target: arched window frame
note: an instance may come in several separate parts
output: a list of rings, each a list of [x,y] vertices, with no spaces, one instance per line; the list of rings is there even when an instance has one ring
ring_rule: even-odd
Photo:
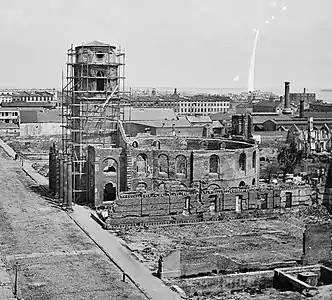
[[[255,150],[252,155],[252,165],[253,169],[256,169],[257,159],[257,154]]]
[[[169,159],[167,155],[165,154],[160,154],[158,158],[158,171],[159,175],[166,176],[168,177],[169,175]],[[160,160],[165,159],[166,166],[162,166],[161,163],[162,161]]]
[[[175,159],[175,165],[176,173],[177,175],[181,175],[187,177],[187,158],[183,155],[178,155]],[[180,166],[183,164],[185,166]]]
[[[216,174],[220,173],[219,172],[220,165],[220,161],[218,155],[214,154],[210,156],[209,161],[209,173]]]
[[[239,157],[239,169],[242,171],[246,172],[246,155],[245,153],[241,153]]]
[[[147,171],[147,158],[146,154],[142,153],[141,152],[138,156],[137,154],[136,161],[136,169],[137,173],[145,173],[146,175]],[[143,165],[144,162],[144,164],[143,168],[140,168],[140,161]]]

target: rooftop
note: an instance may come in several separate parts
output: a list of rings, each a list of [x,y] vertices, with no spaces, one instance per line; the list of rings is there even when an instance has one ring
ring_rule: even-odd
[[[145,121],[138,121],[133,123],[143,125],[149,127],[154,127],[158,128],[162,127],[167,128],[172,128],[174,124],[175,127],[190,127],[191,125],[191,124],[188,120],[182,119],[178,119],[180,120],[163,120]]]
[[[172,108],[142,108],[124,107],[124,111],[123,118],[126,121],[146,121],[165,120],[176,120],[177,118],[176,114]]]
[[[276,120],[280,121],[291,120],[291,117],[286,115],[278,115],[274,116],[268,115],[254,115],[253,118],[253,124],[262,124],[267,121],[271,120],[272,121]]]
[[[61,123],[62,121],[61,111],[57,110],[40,111],[34,110],[22,110],[20,113],[20,123],[24,123],[22,124],[29,123]]]
[[[212,123],[212,121],[210,117],[208,116],[188,116],[186,117],[189,122],[193,124],[196,123]]]
[[[261,101],[255,104],[254,105],[254,106],[259,107],[266,107],[275,108],[279,106],[279,105],[283,105],[283,103],[278,101]]]
[[[332,112],[317,112],[305,111],[304,113],[304,117],[308,118],[311,117],[320,119],[321,118],[332,118]]]
[[[85,47],[110,47],[115,48],[115,46],[110,46],[112,45],[108,44],[98,41],[95,41],[97,40],[91,42],[85,43],[81,44],[83,45],[78,45],[76,48],[84,46]]]
[[[35,107],[37,108],[42,107],[51,108],[52,106],[52,104],[48,102],[30,102],[20,101],[16,101],[14,102],[2,102],[1,105],[3,107]]]
[[[0,129],[19,129],[19,125],[14,123],[6,123],[0,122]]]
[[[211,120],[216,121],[231,121],[232,117],[232,115],[227,113],[220,112],[212,115],[210,115]]]

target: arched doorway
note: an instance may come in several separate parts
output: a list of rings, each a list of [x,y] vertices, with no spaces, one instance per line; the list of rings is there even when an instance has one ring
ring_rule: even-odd
[[[97,73],[97,77],[101,77],[103,78],[97,78],[97,91],[104,91],[105,89],[105,85],[104,74],[102,71],[98,71]]]
[[[113,183],[107,183],[104,188],[104,192],[103,199],[104,203],[106,201],[112,201],[116,200],[116,187],[113,186]]]

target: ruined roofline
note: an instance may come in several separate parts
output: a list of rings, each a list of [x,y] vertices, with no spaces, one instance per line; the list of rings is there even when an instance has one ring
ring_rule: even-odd
[[[93,42],[83,43],[82,45],[78,45],[74,47],[76,48],[89,47],[105,47],[110,48],[108,47],[115,49],[116,47],[117,46],[113,46],[109,44],[104,43],[97,41],[91,41]]]

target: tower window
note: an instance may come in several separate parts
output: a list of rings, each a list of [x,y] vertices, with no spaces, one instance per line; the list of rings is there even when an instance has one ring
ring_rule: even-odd
[[[104,53],[97,53],[96,55],[98,59],[102,59],[104,57]]]
[[[97,91],[104,91],[105,87],[105,80],[102,78],[97,78]],[[97,77],[104,77],[104,73],[102,71],[98,71],[97,73]]]

